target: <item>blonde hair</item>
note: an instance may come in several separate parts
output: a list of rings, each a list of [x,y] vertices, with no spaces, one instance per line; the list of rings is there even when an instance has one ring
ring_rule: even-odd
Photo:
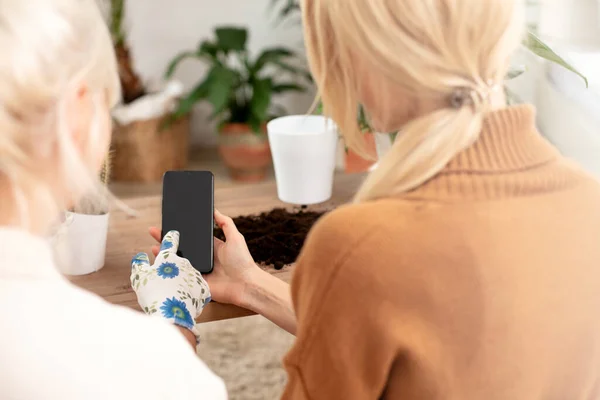
[[[90,158],[97,156],[102,120],[108,118],[105,110],[108,104],[113,105],[121,98],[117,66],[110,36],[96,0],[0,0],[0,133],[0,181],[11,189],[10,198],[4,192],[0,201],[13,201],[18,208],[20,226],[29,225],[32,203],[50,213],[57,212],[83,195],[98,190],[99,186],[97,171]],[[73,140],[69,125],[68,104],[74,100],[82,86],[87,90],[93,106],[91,123],[83,157]],[[63,183],[61,194],[68,193],[69,199],[61,198],[52,182]],[[50,160],[60,166],[57,171],[47,171]],[[57,215],[48,215],[49,221]]]
[[[357,60],[366,63],[369,75],[377,77],[382,85],[401,87],[409,95],[448,100],[448,106],[417,118],[402,127],[392,148],[366,180],[356,197],[357,202],[400,194],[415,188],[435,175],[458,153],[473,143],[479,135],[490,89],[501,86],[511,55],[522,39],[522,13],[517,0],[304,0],[303,9],[306,42],[311,69],[315,78],[324,107],[324,112],[336,121],[348,146],[360,152],[365,148],[362,133],[357,123],[358,84],[361,78],[356,68]],[[470,101],[460,106],[451,107],[450,97],[457,92],[467,93]]]

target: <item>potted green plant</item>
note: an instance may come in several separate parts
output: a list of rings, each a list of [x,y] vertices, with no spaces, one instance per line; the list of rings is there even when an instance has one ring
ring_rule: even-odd
[[[379,154],[382,150],[382,145],[385,146],[390,140],[389,135],[380,133],[373,130],[368,121],[364,108],[359,105],[358,110],[358,125],[363,135],[365,146],[365,150],[372,156],[366,158],[362,155],[347,147],[344,142],[341,136],[338,148],[338,155],[337,168],[347,173],[359,173],[371,170],[376,163]],[[384,148],[387,150],[391,145]]]
[[[225,26],[214,29],[214,38],[202,41],[196,50],[183,52],[175,57],[167,69],[166,78],[172,77],[181,61],[188,58],[200,60],[207,65],[208,71],[189,93],[180,100],[173,115],[174,120],[187,115],[198,102],[209,102],[213,109],[211,118],[216,119],[219,133],[219,152],[233,179],[241,181],[258,181],[264,178],[271,162],[271,157],[265,127],[267,121],[285,112],[282,108],[274,103],[275,97],[287,92],[300,92],[305,90],[304,81],[307,76],[306,70],[294,65],[295,55],[291,50],[281,47],[265,49],[256,57],[252,58],[247,48],[248,30],[242,27]]]

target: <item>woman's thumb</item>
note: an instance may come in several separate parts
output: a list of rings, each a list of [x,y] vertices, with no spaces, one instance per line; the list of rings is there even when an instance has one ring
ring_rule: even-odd
[[[232,219],[229,217],[222,214],[217,210],[215,209],[214,215],[215,221],[224,234],[226,239],[233,238],[239,233]]]

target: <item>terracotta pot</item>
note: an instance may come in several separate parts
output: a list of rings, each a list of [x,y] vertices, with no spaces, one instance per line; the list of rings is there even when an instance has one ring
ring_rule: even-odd
[[[367,159],[363,158],[352,150],[348,149],[345,155],[345,173],[356,173],[369,171],[372,166],[377,162],[377,156],[375,140],[373,133],[365,133],[364,136],[367,147],[369,153],[373,154],[373,159]]]
[[[258,134],[254,132],[248,125],[239,123],[231,123],[224,126],[220,131],[219,144],[219,152],[233,179],[237,181],[246,182],[257,182],[265,179],[268,170],[272,162],[271,153],[268,140],[266,133],[266,126],[261,127],[262,133]]]
[[[112,140],[112,165],[111,180],[127,182],[160,182],[165,171],[185,169],[188,163],[189,155],[189,117],[185,117],[166,128],[160,129],[164,118],[158,118],[136,121],[127,125],[119,125],[115,123]]]

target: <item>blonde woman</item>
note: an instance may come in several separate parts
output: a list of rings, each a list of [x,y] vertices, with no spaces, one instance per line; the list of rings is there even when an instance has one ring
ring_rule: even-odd
[[[160,264],[161,256],[152,267],[144,255],[135,257],[133,270],[148,277],[148,285],[138,285],[139,302],[156,311],[153,318],[109,304],[91,294],[74,287],[57,272],[49,245],[44,238],[61,211],[71,206],[83,195],[96,192],[98,171],[107,152],[110,135],[109,108],[120,96],[116,62],[108,32],[94,0],[0,0],[0,187],[0,302],[3,306],[0,311],[0,400],[79,399],[223,399],[227,397],[223,383],[197,357],[192,347],[196,342],[194,320],[210,297],[205,283],[200,277],[187,287],[195,303],[178,296],[178,272],[193,274],[191,265],[175,256],[178,234],[170,233],[163,243],[163,256],[172,253],[167,266]]]
[[[358,192],[355,203],[330,213],[313,228],[297,264],[291,288],[258,269],[230,218],[217,214],[217,221],[226,233],[226,243],[217,242],[215,272],[207,278],[215,301],[237,304],[263,314],[298,337],[285,362],[290,377],[284,399],[495,399],[526,400],[559,399],[582,400],[600,399],[600,244],[600,185],[565,159],[536,130],[534,109],[527,105],[506,108],[502,87],[510,57],[521,41],[523,24],[517,0],[304,0],[303,14],[310,65],[327,112],[339,125],[349,146],[360,149],[362,141],[356,122],[356,104],[362,103],[379,131],[401,130],[393,147]]]

